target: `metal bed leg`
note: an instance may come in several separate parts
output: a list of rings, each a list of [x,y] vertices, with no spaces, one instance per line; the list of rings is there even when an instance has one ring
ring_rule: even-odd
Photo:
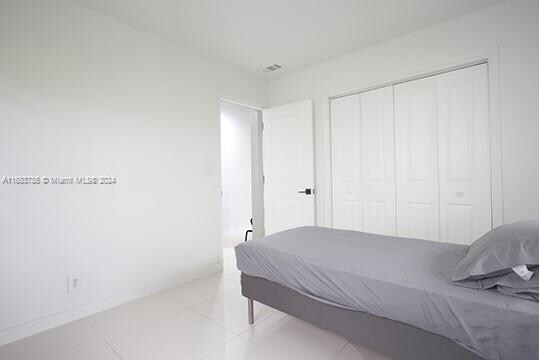
[[[252,299],[248,299],[248,322],[250,325],[254,324],[254,302]]]

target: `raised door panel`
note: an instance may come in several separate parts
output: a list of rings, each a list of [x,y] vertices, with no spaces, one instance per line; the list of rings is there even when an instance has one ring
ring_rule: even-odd
[[[488,84],[487,65],[483,64],[443,74],[437,76],[439,145],[440,183],[440,198],[441,240],[447,242],[469,244],[492,228],[491,209],[490,162],[488,107]]]
[[[436,118],[436,83],[434,78],[430,77],[401,84],[394,86],[395,101],[396,190],[397,226],[397,236],[436,240],[440,239],[439,202],[438,171],[438,152]]]
[[[363,226],[360,222],[362,209],[360,191],[360,158],[359,153],[360,145],[359,141],[360,121],[360,105],[359,94],[331,100],[331,129],[332,157],[333,225],[336,228],[355,230],[361,230]]]
[[[382,88],[360,94],[360,110],[361,114],[360,129],[360,145],[362,217],[363,231],[388,235],[396,235],[395,200],[394,151],[393,102],[393,92],[392,87]]]

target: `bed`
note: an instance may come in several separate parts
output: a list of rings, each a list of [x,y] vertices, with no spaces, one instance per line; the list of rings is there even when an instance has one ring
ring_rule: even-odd
[[[252,321],[253,300],[260,302],[334,332],[396,359],[529,359],[539,355],[539,303],[500,294],[494,291],[470,289],[454,285],[450,280],[455,264],[466,254],[467,246],[315,227],[292,229],[236,246],[237,265],[242,274],[242,294],[248,298]]]

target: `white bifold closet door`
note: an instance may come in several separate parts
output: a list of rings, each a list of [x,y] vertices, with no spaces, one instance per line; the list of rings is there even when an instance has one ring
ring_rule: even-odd
[[[488,115],[488,65],[483,64],[437,76],[437,104],[439,143],[440,215],[440,240],[446,242],[469,244],[492,229],[492,209],[489,124]]]
[[[392,87],[388,87],[350,96],[331,101],[333,196],[333,225],[338,228],[358,230],[367,232],[391,235],[396,235],[395,210],[395,202],[393,104]]]
[[[491,212],[490,161],[488,114],[488,87],[487,64],[454,71],[423,79],[395,85],[396,182],[397,208],[397,235],[402,236],[456,243],[469,244],[492,228]]]
[[[333,227],[447,242],[469,244],[492,228],[492,219],[488,105],[488,83],[487,64],[482,64],[363,93],[331,100],[332,166],[333,196]]]
[[[430,77],[412,81],[395,86],[395,130],[396,164],[397,236],[434,240],[440,240],[440,220],[438,153],[438,133],[436,121],[437,114],[436,77]]]

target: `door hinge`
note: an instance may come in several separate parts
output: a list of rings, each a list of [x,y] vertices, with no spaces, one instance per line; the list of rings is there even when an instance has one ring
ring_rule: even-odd
[[[262,130],[264,130],[264,122],[262,122],[261,125]]]

